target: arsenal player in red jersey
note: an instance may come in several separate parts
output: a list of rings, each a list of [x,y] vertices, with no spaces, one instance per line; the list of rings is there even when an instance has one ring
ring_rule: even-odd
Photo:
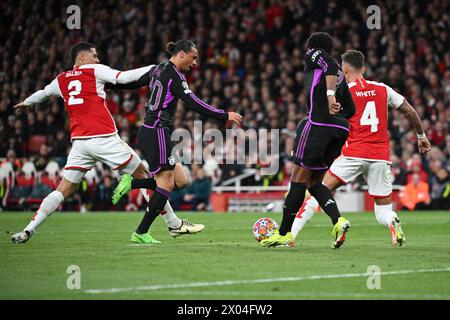
[[[14,106],[15,109],[25,109],[32,105],[40,103],[53,96],[63,98],[70,122],[70,133],[72,145],[64,171],[63,179],[55,191],[51,192],[42,202],[34,217],[24,230],[13,235],[11,240],[16,243],[24,243],[32,236],[36,229],[48,216],[52,214],[65,199],[78,189],[78,185],[84,176],[94,165],[98,160],[123,174],[129,174],[138,179],[146,178],[146,171],[138,155],[119,137],[114,120],[107,107],[105,84],[118,84],[125,85],[136,81],[151,69],[153,65],[127,71],[116,70],[100,63],[96,49],[92,43],[80,42],[72,48],[71,53],[74,64],[74,69],[60,74],[45,88],[34,93],[22,102]],[[180,226],[182,222],[173,212],[168,201],[165,208],[168,212],[163,216],[167,224],[174,229]],[[196,233],[192,230],[186,233]],[[189,223],[189,227],[195,225]]]
[[[388,128],[388,107],[395,108],[405,115],[416,132],[418,140],[418,148],[420,153],[427,153],[430,149],[430,144],[424,133],[420,118],[414,109],[405,98],[383,83],[366,80],[363,75],[365,71],[364,56],[361,52],[354,50],[349,50],[342,57],[342,67],[353,99],[356,106],[356,114],[349,120],[350,126],[350,132],[346,143],[342,149],[342,154],[335,161],[324,177],[323,183],[332,191],[350,182],[361,174],[366,178],[368,185],[368,191],[375,201],[375,215],[378,222],[389,228],[393,244],[403,246],[406,239],[401,227],[400,220],[392,208],[392,178],[390,168],[390,150]],[[319,205],[313,197],[309,196],[299,211],[292,227],[292,235],[294,239],[308,220],[313,216]]]

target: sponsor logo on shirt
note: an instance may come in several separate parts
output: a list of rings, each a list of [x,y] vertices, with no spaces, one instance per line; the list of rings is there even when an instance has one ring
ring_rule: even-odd
[[[313,61],[314,63],[317,56],[318,55],[322,52],[319,50],[317,51],[312,55],[311,59],[312,63]]]
[[[192,93],[192,92],[189,88],[187,81],[182,81],[182,85],[185,90],[184,91],[185,95],[186,94]]]

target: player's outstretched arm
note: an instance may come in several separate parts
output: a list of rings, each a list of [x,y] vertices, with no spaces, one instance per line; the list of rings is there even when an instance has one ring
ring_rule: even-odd
[[[240,126],[242,116],[234,112],[226,112],[223,110],[210,105],[198,98],[189,88],[186,80],[182,80],[175,75],[171,89],[171,91],[174,95],[182,100],[188,108],[207,117],[222,121],[232,121],[236,123]]]
[[[424,132],[422,124],[419,116],[413,107],[408,103],[405,98],[403,104],[397,109],[406,116],[410,123],[414,128],[416,132],[418,139],[418,144],[419,152],[423,154],[429,152],[431,148],[430,142],[428,140]]]
[[[126,71],[120,71],[101,64],[95,64],[95,74],[98,79],[105,82],[105,89],[121,90],[130,89],[134,89],[142,87],[148,85],[150,77],[150,73],[152,69],[155,65],[151,65],[144,67],[139,68]]]
[[[150,71],[149,71],[140,76],[136,81],[125,84],[118,84],[106,83],[105,85],[105,89],[114,90],[127,90],[136,89],[147,86],[149,84],[150,80]]]
[[[24,101],[13,106],[14,109],[18,110],[22,110],[27,108],[35,104],[38,104],[43,102],[50,98],[52,96],[62,96],[61,93],[57,79],[54,79],[52,82],[43,89],[37,91],[27,98]]]

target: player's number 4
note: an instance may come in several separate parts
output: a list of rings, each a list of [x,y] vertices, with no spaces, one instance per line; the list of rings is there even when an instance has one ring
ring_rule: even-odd
[[[84,101],[84,99],[82,98],[78,98],[74,97],[77,96],[81,93],[82,85],[81,81],[77,80],[72,80],[74,81],[70,81],[68,85],[69,95],[70,96],[69,99],[68,104],[69,106],[74,105],[82,104]]]
[[[371,127],[371,132],[377,132],[378,130],[379,119],[377,117],[376,110],[376,106],[374,101],[368,101],[366,105],[363,113],[360,120],[360,124],[361,126],[365,126],[370,125]]]

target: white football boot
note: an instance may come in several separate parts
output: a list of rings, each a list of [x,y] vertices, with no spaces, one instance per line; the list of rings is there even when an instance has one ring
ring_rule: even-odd
[[[195,224],[190,222],[186,220],[182,220],[182,225],[178,228],[168,228],[169,230],[169,234],[173,237],[175,238],[182,235],[187,234],[195,234],[202,231],[203,230],[205,226],[202,224]]]

